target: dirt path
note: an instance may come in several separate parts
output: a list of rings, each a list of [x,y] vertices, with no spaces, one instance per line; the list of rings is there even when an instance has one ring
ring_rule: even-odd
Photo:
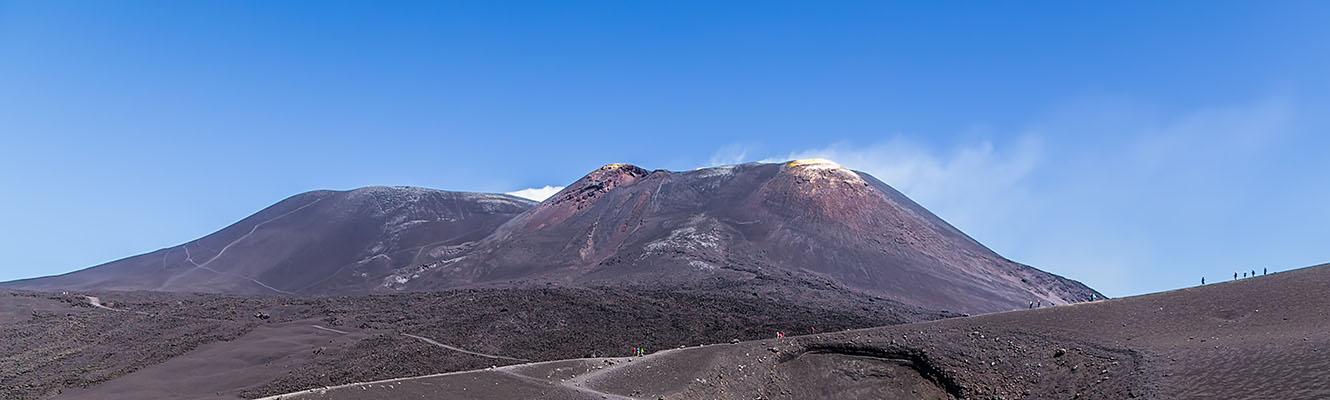
[[[568,379],[558,379],[550,377],[534,376],[523,373],[523,369],[554,363],[562,363],[575,360],[561,360],[537,362],[531,362],[481,370],[463,371],[347,384],[322,388],[311,389],[269,397],[259,400],[288,399],[303,398],[304,394],[321,398],[323,394],[341,389],[361,387],[362,389],[385,385],[398,385],[412,381],[443,378],[451,376],[471,374],[499,374],[544,387],[551,386],[561,387],[597,399],[624,400],[638,400],[638,397],[629,396],[601,391],[594,387],[598,380],[631,366],[647,364],[657,358],[676,352],[681,349],[667,349],[640,357],[593,358],[579,360],[591,361],[598,365],[607,365],[602,368],[590,370]],[[442,344],[428,338],[403,333],[404,336],[412,337],[430,344],[456,351],[481,356],[514,360],[513,358],[477,353]]]
[[[408,380],[432,378],[475,373],[477,372],[473,370],[469,371],[459,371],[437,374],[416,377],[388,379],[376,381],[351,383],[303,390],[301,391],[259,398],[254,400],[271,400],[298,399],[301,395],[312,394],[321,394],[342,389],[373,385],[381,385],[392,384]]]
[[[605,393],[589,387],[589,383],[593,380],[602,376],[616,371],[632,364],[632,362],[644,362],[649,360],[671,352],[676,349],[671,349],[658,352],[652,353],[642,357],[629,357],[609,358],[605,359],[616,361],[611,366],[577,376],[571,379],[565,381],[559,382],[561,386],[609,399],[624,400],[632,400],[636,398],[625,396],[615,394]]]
[[[531,360],[503,356],[476,352],[444,344],[430,338],[406,333],[400,333],[403,335],[426,343],[435,346],[449,350],[477,356],[494,359],[499,359],[523,362],[528,362]],[[319,325],[311,325],[313,328],[325,331],[341,334],[348,334],[348,332]]]
[[[324,199],[320,198],[282,214],[255,224],[248,232],[236,239],[226,245],[213,256],[201,264],[193,260],[189,252],[188,247],[189,243],[179,246],[186,251],[186,261],[193,265],[195,269],[204,269],[219,274],[232,276],[248,280],[260,286],[278,293],[288,295],[294,295],[294,293],[276,288],[250,277],[232,273],[227,273],[207,267],[207,265],[216,260],[230,248],[253,234],[262,226],[313,205]],[[168,279],[158,287],[159,290],[169,285],[184,275],[183,273],[174,276]]]
[[[481,353],[471,351],[443,344],[432,339],[420,336],[404,333],[402,335],[426,342],[426,343],[443,348],[463,353],[494,359],[500,359],[523,362],[527,362],[531,360],[503,356]]]
[[[332,332],[340,334],[348,334],[348,332],[343,331],[318,325],[311,325],[313,328],[321,330],[326,331]]]
[[[570,384],[571,381],[560,382],[560,386],[583,393],[590,395],[596,398],[616,400],[635,400],[635,398],[602,392],[579,384]],[[497,372],[511,376],[522,380],[540,384],[552,384],[553,382],[516,373],[508,369],[498,369]]]
[[[451,376],[474,374],[499,374],[543,386],[547,385],[558,386],[568,389],[599,399],[624,400],[638,400],[634,397],[603,392],[587,386],[585,377],[589,378],[602,375],[631,364],[628,360],[633,357],[621,357],[619,358],[605,358],[587,359],[599,361],[612,360],[616,362],[611,366],[603,369],[585,373],[573,379],[562,381],[531,376],[518,373],[516,369],[551,363],[565,362],[570,360],[559,360],[509,365],[492,369],[461,371],[412,377],[397,378],[367,382],[353,383],[305,390],[262,398],[256,400],[302,399],[306,395],[321,395],[327,393],[349,388],[394,385],[417,380],[445,378]],[[666,352],[663,352],[633,359],[641,361]],[[418,337],[413,335],[403,334],[412,337]],[[431,342],[423,338],[420,340]],[[475,353],[464,351],[471,354]]]

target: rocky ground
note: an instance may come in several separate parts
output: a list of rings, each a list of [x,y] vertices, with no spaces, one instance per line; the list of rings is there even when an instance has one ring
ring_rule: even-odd
[[[627,356],[635,346],[652,350],[769,337],[777,331],[802,332],[812,329],[832,331],[943,318],[948,315],[924,312],[879,299],[849,295],[836,301],[779,298],[780,292],[746,288],[676,288],[671,290],[538,288],[465,290],[431,293],[337,297],[257,297],[149,292],[46,293],[19,291],[0,291],[0,398],[250,398],[340,384],[476,369],[499,365],[594,356]],[[96,296],[104,308],[91,306],[86,296]]]
[[[445,398],[450,399],[594,399],[601,398],[742,399],[898,398],[1029,399],[1322,399],[1330,397],[1330,296],[1330,264],[1262,277],[1136,297],[877,328],[660,351],[643,357],[583,359],[492,368],[470,372],[346,386],[285,395],[283,399]]]
[[[1330,266],[1319,266],[1250,279],[1127,298],[922,322],[944,316],[914,311],[877,299],[846,296],[841,303],[781,298],[759,288],[677,290],[536,288],[471,290],[375,296],[300,298],[138,293],[0,293],[0,393],[3,398],[316,398],[576,399],[929,398],[939,399],[1152,398],[1330,399],[1330,296]],[[773,332],[807,333],[776,340]],[[647,349],[645,357],[630,357],[635,346]],[[97,296],[102,307],[93,307],[84,296]]]

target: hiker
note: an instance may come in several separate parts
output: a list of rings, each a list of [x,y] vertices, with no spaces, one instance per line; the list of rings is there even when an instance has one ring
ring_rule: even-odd
[[[777,338],[784,338],[785,336],[783,332],[778,331],[777,334]]]
[[[1205,279],[1203,276],[1201,279],[1201,285],[1205,285]]]
[[[1036,301],[1036,308],[1038,308],[1042,307],[1042,301],[1040,300],[1041,301]]]
[[[1028,308],[1033,310],[1035,302],[1034,301],[1030,301],[1028,304]]]
[[[1247,278],[1247,273],[1245,272],[1243,272],[1242,275],[1243,278]]]
[[[1234,274],[1234,280],[1237,280],[1238,278],[1238,274],[1236,271]]]
[[[1251,273],[1251,277],[1255,277],[1256,275],[1254,270],[1252,270]]]
[[[1264,267],[1263,268],[1263,274],[1261,275],[1265,275],[1268,274],[1268,268]]]

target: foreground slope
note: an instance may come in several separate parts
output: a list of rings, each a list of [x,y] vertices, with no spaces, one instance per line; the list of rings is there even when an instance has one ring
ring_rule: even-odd
[[[314,191],[293,196],[208,236],[177,246],[108,263],[63,275],[2,283],[0,287],[35,290],[145,290],[247,294],[313,294],[363,292],[379,287],[390,271],[451,256],[464,251],[471,243],[488,235],[493,229],[536,203],[508,195],[451,192],[407,187],[369,187],[350,191]]]
[[[198,293],[146,292],[56,292],[0,291],[0,399],[225,399],[248,398],[356,382],[482,368],[489,366],[600,355],[630,355],[634,347],[661,348],[767,337],[776,331],[848,329],[938,319],[940,314],[901,314],[900,308],[867,298],[849,299],[824,307],[794,305],[772,299],[726,296],[714,293],[602,288],[540,288],[536,289],[485,289],[356,296],[241,296]]]
[[[518,365],[468,372],[364,383],[283,395],[281,399],[598,399],[602,398],[735,399],[767,398],[910,399],[998,398],[1185,399],[1239,398],[1246,399],[1330,399],[1330,296],[1330,264],[1267,276],[1135,297],[904,325],[759,341],[661,351],[644,357],[581,359]]]
[[[507,222],[469,252],[422,267],[399,271],[397,289],[418,290],[513,282],[546,282],[577,285],[710,285],[734,292],[773,293],[800,302],[845,295],[832,289],[847,289],[928,309],[976,313],[1022,308],[1031,300],[1057,304],[1089,300],[1098,294],[1082,284],[1004,259],[874,177],[821,159],[774,164],[756,163],[679,172],[649,171],[628,164],[611,164],[589,174],[532,209]]]

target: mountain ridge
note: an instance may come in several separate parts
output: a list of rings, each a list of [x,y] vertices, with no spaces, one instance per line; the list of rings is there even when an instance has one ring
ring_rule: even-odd
[[[814,159],[775,163],[751,163],[683,171],[649,170],[629,164],[610,164],[592,171],[540,203],[507,195],[441,191],[421,188],[372,186],[348,191],[313,191],[295,195],[208,236],[176,246],[57,276],[7,282],[0,286],[24,289],[95,289],[197,291],[246,294],[329,295],[532,285],[676,287],[682,290],[726,290],[745,295],[782,297],[799,303],[850,295],[884,299],[922,309],[978,313],[1020,308],[1028,302],[1068,303],[1102,296],[1083,284],[1005,259],[871,175],[843,167],[831,161]]]
[[[717,279],[756,282],[789,278],[814,287],[827,280],[873,295],[937,310],[985,312],[1017,308],[1031,301],[1066,303],[1102,296],[1081,284],[1003,258],[877,179],[824,160],[800,160],[776,164],[753,163],[678,172],[646,169],[626,164],[611,164],[593,171],[537,206],[506,222],[462,258],[421,267],[393,289],[407,290],[521,282],[531,284],[684,284]]]
[[[318,287],[334,280],[352,280],[354,276],[339,275],[350,269],[365,278],[439,255],[487,234],[492,227],[532,205],[533,201],[508,195],[446,191],[412,187],[372,186],[344,191],[318,190],[293,195],[204,237],[159,250],[116,260],[65,274],[5,282],[0,286],[41,290],[79,289],[188,291],[246,294],[318,294]],[[318,272],[318,279],[292,276]]]

